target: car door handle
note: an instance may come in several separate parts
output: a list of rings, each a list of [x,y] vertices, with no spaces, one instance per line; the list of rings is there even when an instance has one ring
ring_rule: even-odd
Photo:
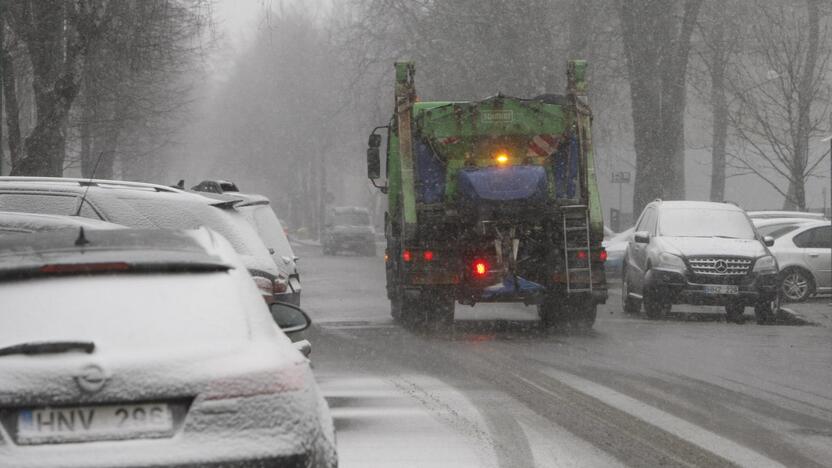
[[[819,257],[819,254],[815,253],[811,253],[807,255],[809,255],[809,257]]]

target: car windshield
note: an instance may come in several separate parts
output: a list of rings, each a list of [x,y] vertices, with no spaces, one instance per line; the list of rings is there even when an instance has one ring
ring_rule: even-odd
[[[773,225],[761,226],[757,228],[760,235],[767,236],[777,239],[790,232],[796,229],[801,226],[798,224],[771,224]]]
[[[368,214],[364,212],[344,212],[340,213],[336,213],[334,217],[336,225],[359,226],[366,226],[370,224],[370,222]]]
[[[755,239],[754,229],[743,211],[733,210],[719,210],[696,208],[667,208],[662,210],[659,219],[659,233],[664,236],[675,237],[720,237],[742,239]]]

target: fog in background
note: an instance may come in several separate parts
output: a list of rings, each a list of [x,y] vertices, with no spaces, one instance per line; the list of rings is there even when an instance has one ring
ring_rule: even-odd
[[[182,178],[189,187],[208,177],[234,180],[242,190],[269,195],[283,219],[315,236],[324,203],[369,206],[381,220],[383,197],[366,181],[365,144],[372,127],[386,124],[392,113],[393,61],[415,60],[417,91],[421,100],[477,100],[499,93],[521,97],[565,92],[565,63],[570,57],[589,60],[589,94],[594,116],[594,140],[605,215],[619,206],[628,214],[654,197],[735,201],[747,209],[828,208],[830,176],[827,135],[831,135],[830,74],[832,7],[818,0],[689,0],[671,3],[660,0],[458,0],[152,1],[164,14],[116,10],[112,3],[101,0],[102,18],[109,19],[89,42],[88,56],[77,59],[77,94],[55,105],[67,114],[49,128],[38,114],[32,82],[58,83],[57,75],[33,68],[22,19],[3,12],[4,50],[4,65],[3,174],[89,176],[98,161],[96,175],[174,184]],[[630,171],[633,181],[620,187],[609,180],[615,171]],[[129,19],[135,24],[157,25],[127,34],[118,25]],[[150,43],[140,38],[149,31],[158,39],[147,54],[136,54]],[[52,159],[38,161],[36,150]],[[77,39],[90,32],[78,29]]]

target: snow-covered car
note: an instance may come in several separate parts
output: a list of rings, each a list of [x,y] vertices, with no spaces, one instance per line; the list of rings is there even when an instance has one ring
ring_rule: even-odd
[[[625,313],[637,313],[643,304],[646,315],[653,319],[662,318],[674,304],[724,305],[728,321],[740,321],[746,306],[754,307],[758,323],[772,322],[779,307],[778,294],[778,264],[767,247],[773,243],[772,239],[759,236],[743,209],[729,203],[657,200],[648,204],[640,216],[625,255],[622,283],[622,301]]]
[[[299,259],[294,253],[287,237],[285,229],[273,210],[269,199],[265,196],[253,194],[245,194],[237,192],[219,194],[208,192],[204,195],[219,200],[234,202],[231,209],[240,212],[256,231],[268,249],[276,266],[288,280],[288,290],[275,296],[280,301],[300,305],[302,286],[300,278],[300,273],[297,263]]]
[[[296,330],[308,326],[308,316],[280,302],[267,308],[231,245],[213,231],[117,230],[77,230],[0,237],[0,437],[0,466],[16,467],[221,466],[276,466],[333,467],[337,465],[333,422],[301,346],[292,344],[277,324],[289,324]]]
[[[804,224],[813,221],[812,219],[802,218],[752,218],[752,222],[760,235],[765,236],[769,236],[776,240],[778,238],[798,228]]]
[[[832,224],[827,221],[810,221],[802,224],[796,228],[782,235],[776,239],[771,249],[781,268],[780,283],[782,298],[787,301],[798,302],[803,301],[815,293],[832,293]]]
[[[125,227],[119,225],[102,221],[76,216],[46,215],[45,214],[10,212],[0,211],[0,235],[9,234],[38,232],[81,227],[88,229],[120,229]]]
[[[60,178],[0,177],[0,210],[61,215],[70,215],[78,213],[83,217],[106,221],[134,228],[183,229],[194,229],[204,226],[216,231],[229,240],[242,259],[267,302],[273,302],[289,289],[288,277],[280,272],[272,260],[270,253],[258,234],[242,214],[233,209],[233,203],[225,202],[161,185],[121,181]]]
[[[632,227],[619,233],[615,233],[602,243],[606,251],[606,258],[604,267],[607,278],[613,278],[621,276],[624,255],[628,244],[632,238],[634,229]]]
[[[747,214],[752,220],[757,219],[789,218],[822,220],[826,219],[822,213],[791,211],[748,211]]]

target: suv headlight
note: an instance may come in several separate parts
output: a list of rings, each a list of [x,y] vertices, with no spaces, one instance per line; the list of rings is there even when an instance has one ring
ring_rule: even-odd
[[[778,271],[778,266],[775,258],[769,254],[765,256],[761,257],[756,260],[753,268],[753,272],[758,273],[774,273]]]
[[[662,268],[681,270],[686,270],[686,266],[682,258],[678,256],[665,252],[664,252],[659,255],[657,267]]]

